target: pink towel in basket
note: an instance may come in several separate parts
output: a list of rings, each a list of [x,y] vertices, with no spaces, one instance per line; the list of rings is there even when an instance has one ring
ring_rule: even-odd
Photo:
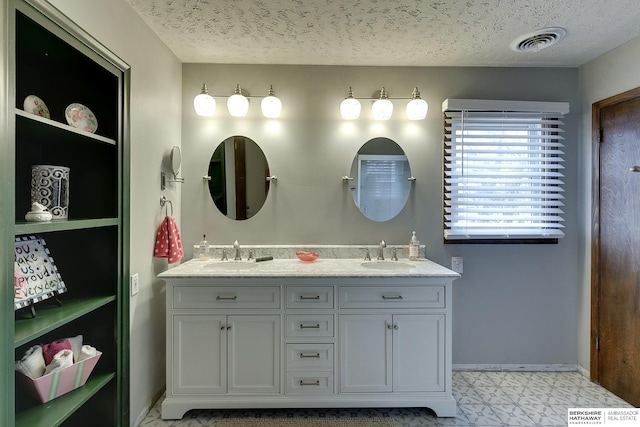
[[[162,222],[157,232],[154,252],[154,256],[160,258],[167,258],[170,264],[178,262],[184,256],[184,252],[179,231],[175,219],[167,215]]]

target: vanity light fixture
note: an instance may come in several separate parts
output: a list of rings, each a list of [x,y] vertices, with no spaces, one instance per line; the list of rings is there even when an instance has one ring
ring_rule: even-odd
[[[207,85],[203,83],[200,94],[195,97],[193,102],[196,113],[201,116],[211,116],[214,114],[216,107],[216,102],[214,98],[208,94],[208,90]]]
[[[230,115],[236,117],[244,117],[248,114],[250,96],[237,84],[232,95],[227,100],[227,107]],[[194,97],[194,108],[197,114],[201,116],[213,116],[216,108],[216,103],[215,98],[227,98],[223,96],[209,95],[207,85],[203,83],[201,93]],[[267,96],[262,99],[261,107],[264,117],[269,118],[278,118],[282,109],[282,103],[280,99],[276,97],[272,86],[271,85]]]
[[[350,87],[346,98],[341,102],[340,106],[340,110],[342,118],[346,120],[353,120],[358,119],[361,111],[361,105],[359,101],[353,97],[352,87]]]
[[[414,87],[411,97],[389,97],[384,86],[377,97],[373,98],[360,98],[363,99],[375,100],[372,106],[372,115],[375,120],[389,120],[392,116],[394,106],[391,99],[401,100],[405,99],[409,101],[406,107],[407,117],[410,120],[421,120],[425,119],[428,111],[428,103],[420,97],[420,93],[417,87]],[[350,87],[346,98],[340,103],[340,109],[342,117],[346,120],[354,120],[358,118],[360,113],[360,103],[358,99],[354,98],[353,93]]]

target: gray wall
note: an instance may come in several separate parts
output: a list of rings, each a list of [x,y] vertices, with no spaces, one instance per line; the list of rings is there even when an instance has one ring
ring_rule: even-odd
[[[182,237],[186,246],[198,242],[204,232],[213,244],[230,244],[236,239],[243,245],[257,244],[375,244],[381,238],[389,244],[407,244],[414,229],[431,259],[449,267],[451,255],[464,256],[464,274],[454,285],[453,364],[576,364],[577,356],[578,234],[577,218],[578,136],[580,113],[577,68],[444,68],[301,66],[270,66],[183,64],[182,135],[185,182],[182,186]],[[566,236],[556,245],[442,245],[442,101],[447,98],[473,98],[570,102],[572,112],[566,116],[566,204],[565,208]],[[207,172],[209,158],[219,142],[236,133],[248,136],[261,146],[277,179],[261,211],[250,220],[236,222],[221,216],[210,199],[203,177]],[[394,219],[382,224],[362,217],[340,177],[348,174],[354,155],[367,140],[381,136],[393,139],[405,150],[417,181],[405,209]],[[395,116],[388,122],[372,121],[369,101],[363,101],[363,113],[357,122],[342,121],[338,106],[351,85],[357,97],[369,97],[384,85],[390,97],[409,96],[414,85],[431,106],[426,121],[410,122],[404,118],[404,101],[395,101]],[[252,99],[248,117],[240,119],[228,116],[224,99],[218,99],[218,108],[213,118],[197,117],[191,103],[204,81],[212,94],[229,96],[237,82],[253,96],[265,95],[271,83],[284,105],[280,120],[262,119],[258,99]]]
[[[579,263],[582,267],[580,271],[579,318],[578,342],[579,348],[579,366],[589,371],[590,359],[590,311],[591,297],[590,284],[591,254],[590,250],[591,238],[591,224],[592,138],[591,126],[592,122],[591,108],[594,103],[640,86],[640,37],[623,45],[580,67],[579,72],[582,118],[581,116],[579,155],[580,162],[579,175],[579,220],[580,224],[579,237]]]

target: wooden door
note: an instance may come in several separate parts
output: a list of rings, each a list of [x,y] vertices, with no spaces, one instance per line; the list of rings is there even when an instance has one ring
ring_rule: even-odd
[[[635,406],[640,406],[640,172],[634,171],[636,165],[640,171],[640,88],[593,104],[594,158],[592,272],[592,335],[593,339],[591,369],[592,379]]]

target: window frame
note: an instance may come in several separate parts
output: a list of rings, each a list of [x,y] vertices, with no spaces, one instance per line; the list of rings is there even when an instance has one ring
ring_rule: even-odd
[[[562,134],[563,116],[569,112],[569,103],[563,102],[503,101],[495,100],[446,99],[442,104],[443,120],[443,238],[444,244],[556,244],[564,235],[562,203],[564,189],[562,179]],[[526,206],[509,214],[499,210],[510,204]],[[498,173],[508,171],[516,178],[500,182]],[[467,183],[461,180],[465,165],[472,179]],[[519,136],[509,132],[499,133],[503,129],[514,128],[517,121]],[[490,138],[482,131],[493,132],[498,137]],[[464,114],[473,117],[467,124],[464,120]],[[489,200],[485,204],[472,200]],[[465,139],[469,140],[465,153]],[[503,149],[508,156],[501,156]],[[513,197],[508,196],[509,192],[515,193]],[[461,223],[465,222],[464,226],[454,226]],[[488,120],[491,124],[483,125]],[[550,191],[543,190],[548,186]]]

